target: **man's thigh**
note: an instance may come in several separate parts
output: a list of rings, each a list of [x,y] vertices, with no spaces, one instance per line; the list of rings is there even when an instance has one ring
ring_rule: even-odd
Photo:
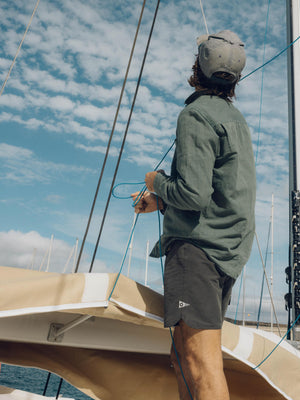
[[[221,329],[200,330],[189,327],[182,319],[179,324],[180,336],[181,334],[184,357],[190,364],[196,364],[198,368],[200,366],[206,369],[211,370],[219,369],[223,370],[223,363],[221,345]]]

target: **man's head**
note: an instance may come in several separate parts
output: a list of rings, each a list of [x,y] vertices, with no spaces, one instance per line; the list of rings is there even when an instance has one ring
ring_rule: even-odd
[[[195,74],[190,78],[189,82],[196,90],[207,89],[215,89],[214,94],[222,93],[221,97],[230,98],[234,96],[234,89],[236,84],[240,78],[241,74],[246,62],[246,58],[245,54],[244,45],[236,34],[228,30],[225,30],[218,33],[209,35],[204,35],[197,38],[198,50],[197,58],[193,69]]]
[[[207,78],[220,84],[228,84],[228,81],[232,83],[238,81],[246,62],[246,57],[243,43],[235,33],[228,30],[224,30],[216,34],[202,36],[197,38],[198,50],[198,59],[201,70]],[[219,78],[216,78],[216,74],[221,73],[227,73],[229,80],[223,80]]]

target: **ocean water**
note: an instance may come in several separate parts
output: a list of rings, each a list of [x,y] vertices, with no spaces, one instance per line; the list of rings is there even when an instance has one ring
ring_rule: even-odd
[[[19,367],[5,364],[1,364],[0,381],[0,385],[12,388],[31,392],[37,394],[42,395],[45,387],[48,375],[48,372],[40,369]],[[72,398],[76,400],[91,400],[91,398],[83,393],[67,382],[63,381],[60,392],[60,396]],[[56,397],[60,381],[60,377],[54,374],[51,374],[46,393],[46,397]]]

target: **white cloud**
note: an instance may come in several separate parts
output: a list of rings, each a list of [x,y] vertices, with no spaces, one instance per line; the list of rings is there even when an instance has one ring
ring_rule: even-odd
[[[0,121],[3,122],[11,121],[13,118],[14,117],[13,114],[5,112],[2,112],[0,115]]]
[[[72,247],[64,241],[54,238],[52,245],[52,250],[49,257],[49,251],[51,247],[51,238],[44,237],[35,231],[25,232],[11,230],[7,232],[0,232],[0,265],[10,267],[24,268],[44,271],[48,268],[48,272],[71,272],[73,267],[75,251],[74,252],[75,243]],[[84,254],[80,269],[80,272],[87,272],[89,267],[86,260],[86,255]],[[95,268],[104,272],[106,270],[106,266],[104,262],[97,260]]]
[[[131,163],[140,167],[140,166],[144,166],[148,167],[149,170],[153,170],[154,166],[157,164],[158,160],[159,159],[150,156],[146,154],[137,153],[130,156],[129,159],[131,162]]]
[[[65,76],[70,78],[74,78],[76,74],[76,70],[74,66],[73,67],[72,62],[67,62],[63,59],[62,55],[57,53],[58,52],[50,52],[52,53],[43,54],[43,57],[47,65],[51,66],[53,70],[57,71],[61,74]],[[56,32],[57,36],[60,36],[56,29],[52,30]]]
[[[74,115],[78,117],[83,118],[86,120],[94,122],[101,121],[109,122],[113,120],[115,113],[115,107],[111,106],[107,107],[98,107],[91,104],[84,104],[76,107],[74,111]]]
[[[50,247],[50,238],[43,237],[37,232],[33,231],[25,233],[13,230],[6,232],[0,232],[0,265],[5,266],[24,268],[31,268],[34,261],[34,269],[40,269],[45,270],[47,265],[47,258],[45,255]],[[58,271],[64,265],[64,261],[66,261],[71,250],[71,247],[64,242],[59,240],[55,240],[53,248],[53,253],[51,263],[55,271]]]
[[[81,144],[77,143],[75,146],[80,149],[84,150],[86,152],[94,152],[102,154],[105,154],[107,150],[107,147],[101,146],[88,146]],[[118,156],[119,152],[119,150],[115,147],[110,147],[109,155],[114,156]]]
[[[0,147],[0,157],[7,160],[14,159],[22,159],[31,158],[33,154],[34,153],[30,150],[22,148],[16,146],[12,146],[5,143],[2,143]]]
[[[92,121],[98,121],[103,119],[104,117],[106,120],[105,115],[105,110],[102,109],[93,105],[89,104],[90,105],[81,105],[77,107],[74,111],[74,114],[78,117],[84,118],[84,119]]]
[[[0,143],[0,159],[5,160],[5,165],[0,176],[0,180],[13,181],[23,184],[31,184],[34,182],[48,183],[53,180],[57,179],[57,175],[68,174],[90,174],[95,172],[85,167],[48,162],[39,160],[32,151],[21,147],[9,145],[5,143]]]
[[[72,110],[73,110],[74,106],[75,106],[73,102],[69,99],[65,97],[61,96],[54,96],[56,97],[51,97],[48,102],[48,107],[50,108],[64,112],[68,112]]]
[[[23,67],[24,71],[24,78],[27,82],[32,83],[38,83],[41,87],[49,90],[58,91],[64,90],[64,89],[66,85],[65,81],[61,79],[58,79],[53,76],[48,72],[44,70],[40,70],[35,68],[34,69],[26,67]]]
[[[0,106],[4,106],[19,110],[23,110],[24,109],[26,105],[25,104],[24,98],[16,95],[10,94],[5,94],[0,97]]]
[[[7,73],[10,67],[12,60],[11,60],[4,58],[0,57],[0,67],[3,71],[3,79],[4,77],[4,73],[6,77],[5,70],[7,70]]]
[[[78,122],[73,120],[69,120],[68,122],[67,120],[67,125],[63,128],[64,132],[68,132],[72,133],[74,132],[79,135],[84,137],[88,140],[90,141],[99,140],[107,140],[107,134],[102,131],[108,129],[107,125],[103,123],[95,128],[93,128],[83,125]]]

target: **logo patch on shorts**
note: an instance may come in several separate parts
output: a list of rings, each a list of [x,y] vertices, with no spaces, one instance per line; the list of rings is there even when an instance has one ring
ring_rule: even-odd
[[[179,303],[178,308],[183,308],[191,305],[189,304],[179,300]]]

